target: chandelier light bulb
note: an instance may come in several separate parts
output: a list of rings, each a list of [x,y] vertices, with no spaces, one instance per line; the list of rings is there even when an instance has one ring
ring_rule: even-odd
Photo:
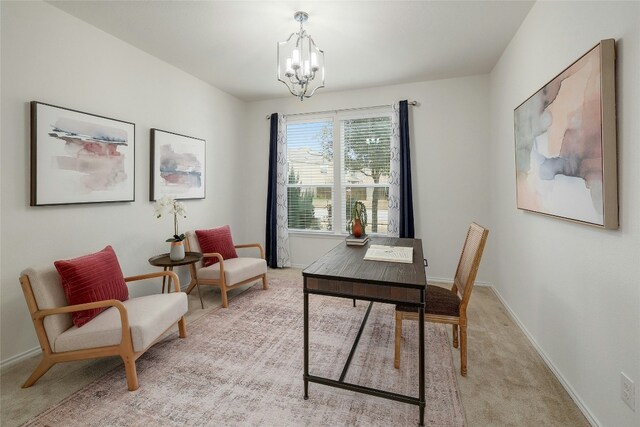
[[[300,64],[300,53],[298,49],[294,49],[292,53],[292,64],[295,66],[299,66]]]
[[[286,63],[286,70],[285,74],[287,77],[291,77],[294,75],[294,71],[292,67],[292,60],[291,58],[287,58]]]

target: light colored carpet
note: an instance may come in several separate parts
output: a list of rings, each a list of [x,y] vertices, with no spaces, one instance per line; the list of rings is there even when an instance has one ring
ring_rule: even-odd
[[[127,392],[123,367],[118,367],[26,424],[35,426],[56,425],[74,426],[122,425],[133,426],[151,425],[282,426],[325,426],[342,425],[365,426],[415,426],[418,420],[418,407],[310,383],[309,401],[303,400],[302,361],[302,292],[300,280],[272,279],[268,292],[254,287],[234,299],[228,309],[218,309],[189,324],[187,339],[179,339],[175,333],[156,345],[137,361],[140,390]],[[393,369],[393,306],[375,304],[348,374],[346,381],[373,387],[381,387],[397,393],[417,395],[417,322],[407,322],[404,335],[401,370]],[[312,296],[310,311],[310,374],[338,378],[367,306],[363,301],[353,308],[350,300]],[[443,326],[427,324],[425,329],[427,349],[426,392],[427,402],[425,424],[435,426],[460,426],[465,424],[464,412],[460,401],[447,333]]]

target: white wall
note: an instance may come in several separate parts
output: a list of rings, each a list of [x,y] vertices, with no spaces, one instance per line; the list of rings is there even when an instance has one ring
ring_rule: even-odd
[[[559,375],[588,412],[592,422],[605,426],[640,426],[640,406],[633,412],[620,400],[620,372],[624,371],[636,382],[636,396],[640,382],[640,242],[640,175],[638,165],[640,161],[640,79],[640,3],[588,2],[537,2],[491,73],[491,170],[493,235],[496,251],[496,289]],[[600,41],[607,38],[617,39],[617,97],[620,230],[608,231],[516,210],[514,176],[513,109],[562,70]]]
[[[416,234],[423,239],[431,277],[451,278],[468,223],[475,220],[492,228],[478,279],[492,283],[550,363],[596,423],[613,426],[640,425],[640,407],[634,413],[621,403],[619,373],[624,371],[640,384],[640,261],[640,184],[640,145],[640,79],[640,3],[583,3],[537,2],[490,76],[479,76],[316,95],[301,103],[292,97],[246,104],[43,2],[1,2],[1,82],[0,263],[1,361],[6,361],[38,345],[17,280],[20,271],[28,265],[70,257],[114,245],[126,275],[149,271],[147,258],[166,249],[163,241],[171,227],[169,221],[155,220],[148,200],[149,168],[149,128],[155,127],[207,139],[207,200],[187,202],[188,218],[180,223],[183,229],[230,223],[237,241],[264,241],[264,230],[269,122],[264,116],[273,112],[290,113],[386,104],[403,99],[420,101],[420,107],[410,107]],[[600,40],[612,37],[618,39],[618,126],[620,231],[606,231],[519,211],[515,207],[513,135],[513,108]],[[82,206],[29,207],[29,103],[32,99],[136,123],[136,201],[132,203]],[[293,263],[305,266],[342,239],[292,237]]]
[[[164,240],[172,234],[171,218],[155,219],[149,197],[149,129],[154,127],[205,139],[207,143],[207,175],[206,200],[186,201],[188,217],[180,222],[181,231],[230,223],[233,230],[240,230],[242,223],[236,214],[240,207],[236,193],[238,152],[243,133],[240,119],[245,108],[244,103],[161,61],[45,3],[39,2],[9,2],[1,1],[1,86],[2,94],[1,117],[1,283],[1,349],[0,360],[4,362],[38,345],[18,281],[19,272],[28,265],[46,263],[98,250],[109,244],[114,247],[125,275],[156,271],[147,262],[148,257],[169,250]],[[118,204],[35,207],[29,207],[29,103],[33,100],[136,123],[135,202]],[[132,286],[131,293],[147,292],[152,284]]]
[[[287,113],[309,112],[390,104],[403,99],[419,101],[420,105],[410,109],[412,172],[416,237],[422,238],[425,254],[430,264],[429,277],[449,278],[453,276],[468,225],[472,220],[488,225],[489,215],[488,179],[489,155],[489,109],[488,75],[341,92],[323,93],[321,89],[311,98],[301,102],[293,97],[250,103],[247,116],[248,132],[245,157],[252,172],[246,179],[245,190],[252,208],[247,208],[247,231],[254,235],[264,236],[269,137],[269,123],[265,116],[274,112]],[[340,242],[342,238],[313,237],[292,235],[290,239],[293,265],[306,266]],[[489,281],[491,276],[491,246],[488,247],[479,275],[479,281]]]

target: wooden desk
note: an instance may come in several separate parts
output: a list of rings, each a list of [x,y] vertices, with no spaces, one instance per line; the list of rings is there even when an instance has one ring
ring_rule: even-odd
[[[308,267],[302,272],[304,281],[304,398],[308,400],[308,383],[312,382],[363,393],[419,406],[419,425],[424,426],[425,391],[424,370],[424,318],[426,279],[423,258],[422,243],[420,239],[372,238],[365,246],[348,246],[343,242]],[[409,305],[418,308],[419,322],[419,389],[418,398],[343,382],[374,302]],[[338,381],[309,374],[309,297],[313,294],[371,301]],[[413,247],[413,264],[362,260],[370,244]]]

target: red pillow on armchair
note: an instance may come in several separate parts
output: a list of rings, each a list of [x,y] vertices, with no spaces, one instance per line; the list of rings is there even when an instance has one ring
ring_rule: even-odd
[[[207,230],[196,230],[195,232],[198,239],[198,242],[203,253],[220,253],[224,260],[238,257],[231,235],[230,227],[227,225],[225,226],[219,227]],[[203,259],[204,267],[212,265],[218,262],[218,257],[208,257]]]
[[[128,289],[115,253],[110,245],[101,251],[69,260],[61,260],[53,262],[60,276],[64,291],[69,305],[73,305],[113,299],[124,301],[128,299]],[[72,313],[72,320],[77,327],[81,327],[107,308],[97,308]]]

